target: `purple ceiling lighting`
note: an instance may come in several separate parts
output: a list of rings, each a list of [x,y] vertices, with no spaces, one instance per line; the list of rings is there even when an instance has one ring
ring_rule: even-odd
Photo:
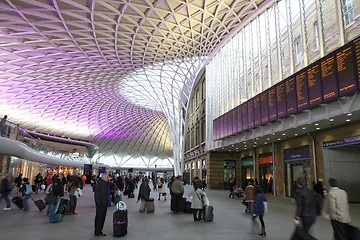
[[[206,0],[185,1],[169,0],[151,1],[141,0],[123,1],[103,0],[91,1],[69,0],[0,0],[0,114],[7,114],[10,121],[20,124],[24,128],[57,135],[91,141],[100,147],[95,160],[103,163],[120,167],[137,166],[143,168],[150,168],[154,166],[171,167],[181,160],[183,151],[181,131],[183,123],[180,113],[198,72],[206,60],[220,44],[223,44],[244,18],[261,4],[262,0]]]

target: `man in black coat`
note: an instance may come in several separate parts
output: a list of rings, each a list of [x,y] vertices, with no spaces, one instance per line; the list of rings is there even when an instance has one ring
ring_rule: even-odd
[[[109,182],[109,177],[107,173],[103,173],[102,177],[99,179],[95,185],[94,191],[94,195],[96,207],[95,226],[94,235],[97,236],[105,236],[107,235],[102,232],[106,216],[110,195]]]

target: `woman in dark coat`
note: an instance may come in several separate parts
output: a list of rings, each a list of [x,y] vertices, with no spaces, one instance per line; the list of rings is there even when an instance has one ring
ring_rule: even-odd
[[[256,196],[255,197],[255,203],[254,218],[256,218],[256,216],[259,216],[259,218],[261,225],[261,233],[257,234],[260,236],[266,237],[264,236],[266,236],[264,220],[263,219],[265,212],[265,206],[264,202],[267,202],[267,200],[264,194],[259,186],[256,186],[255,189]]]

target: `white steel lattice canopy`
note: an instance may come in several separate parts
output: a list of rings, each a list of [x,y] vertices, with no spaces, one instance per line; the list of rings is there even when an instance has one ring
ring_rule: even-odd
[[[241,23],[249,14],[253,14],[263,1],[257,0],[105,0],[0,0],[0,114],[7,114],[10,121],[17,123],[25,128],[47,133],[90,141],[100,146],[97,160],[106,164],[123,167],[159,168],[171,166],[182,158],[181,113],[183,98],[187,99],[197,73],[207,59]]]

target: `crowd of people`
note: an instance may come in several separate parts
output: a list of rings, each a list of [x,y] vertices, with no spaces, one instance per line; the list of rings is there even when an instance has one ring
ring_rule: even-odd
[[[138,198],[140,202],[139,212],[144,212],[146,203],[150,198],[150,181],[156,181],[155,189],[158,193],[158,200],[167,200],[167,190],[171,194],[171,210],[175,213],[181,212],[180,207],[184,192],[184,184],[180,175],[169,179],[162,177],[153,180],[147,177],[134,177],[130,174],[123,176],[104,173],[97,176],[92,176],[90,182],[94,192],[94,199],[96,207],[95,225],[94,234],[98,236],[105,236],[103,229],[108,207],[117,203],[116,196],[119,192],[123,194],[133,194],[139,183]],[[308,235],[311,228],[315,223],[317,218],[322,214],[330,220],[334,233],[335,240],[347,239],[351,220],[349,212],[347,193],[338,187],[337,179],[329,178],[327,190],[321,179],[310,188],[305,178],[299,177],[296,182],[294,224]],[[67,191],[70,199],[70,214],[76,214],[77,201],[79,197],[77,190],[84,187],[86,179],[77,172],[65,176],[61,173],[57,175],[42,177],[40,173],[35,176],[33,186],[29,183],[29,179],[20,174],[12,184],[5,175],[0,175],[0,202],[5,201],[6,207],[2,210],[7,211],[11,209],[10,193],[14,191],[22,195],[23,201],[23,210],[27,211],[30,207],[27,203],[31,190],[36,193],[43,191],[49,194],[49,186],[52,186],[51,194],[55,196],[54,200],[48,204],[47,214],[51,222],[57,222],[56,215],[61,199]],[[261,226],[259,236],[266,237],[264,217],[267,212],[267,198],[256,181],[249,181],[247,186],[242,192],[243,204],[246,205],[245,210],[253,220],[259,219]],[[192,188],[187,197],[193,198],[190,207],[193,214],[193,221],[199,221],[204,220],[204,207],[209,205],[209,201],[205,192],[203,183],[199,178],[195,177],[192,182]],[[233,186],[237,185],[233,182]]]

